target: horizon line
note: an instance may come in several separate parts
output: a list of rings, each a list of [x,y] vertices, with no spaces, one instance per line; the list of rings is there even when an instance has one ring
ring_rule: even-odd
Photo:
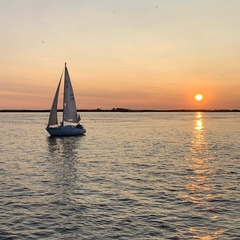
[[[135,109],[125,108],[121,108],[103,109],[97,108],[95,109],[77,109],[77,112],[240,112],[240,109]],[[50,112],[50,109],[0,109],[0,112]],[[58,112],[62,112],[64,110],[60,109],[59,108]]]

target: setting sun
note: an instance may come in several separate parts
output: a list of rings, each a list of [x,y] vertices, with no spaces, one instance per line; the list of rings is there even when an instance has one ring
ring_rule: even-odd
[[[201,94],[196,94],[195,96],[195,100],[200,101],[203,99],[203,95]]]

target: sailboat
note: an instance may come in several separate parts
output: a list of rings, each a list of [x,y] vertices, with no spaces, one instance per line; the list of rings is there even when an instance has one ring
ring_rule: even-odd
[[[77,110],[75,101],[74,94],[70,78],[67,67],[65,62],[64,70],[59,81],[53,101],[49,117],[48,123],[46,129],[48,133],[52,136],[68,136],[83,135],[86,131],[86,129],[79,123],[81,119],[79,114],[77,114]],[[61,122],[60,125],[58,123],[57,110],[59,91],[62,79],[63,74],[64,72],[64,84],[63,107],[63,117]]]

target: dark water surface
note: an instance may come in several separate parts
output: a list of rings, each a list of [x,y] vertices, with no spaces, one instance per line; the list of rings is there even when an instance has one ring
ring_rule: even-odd
[[[50,138],[44,128],[48,118],[48,113],[0,113],[1,130],[0,151],[0,239],[195,239],[207,240],[216,239],[240,239],[240,172],[240,113],[86,113],[82,112],[82,123],[87,129],[86,135],[81,137]]]

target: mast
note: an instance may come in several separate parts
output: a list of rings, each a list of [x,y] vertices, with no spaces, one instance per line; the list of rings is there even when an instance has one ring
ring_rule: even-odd
[[[63,95],[63,107],[62,122],[62,126],[64,126],[64,113],[65,99],[65,86],[66,72],[66,67],[67,63],[65,61],[64,68],[64,87],[63,92],[64,90]]]

